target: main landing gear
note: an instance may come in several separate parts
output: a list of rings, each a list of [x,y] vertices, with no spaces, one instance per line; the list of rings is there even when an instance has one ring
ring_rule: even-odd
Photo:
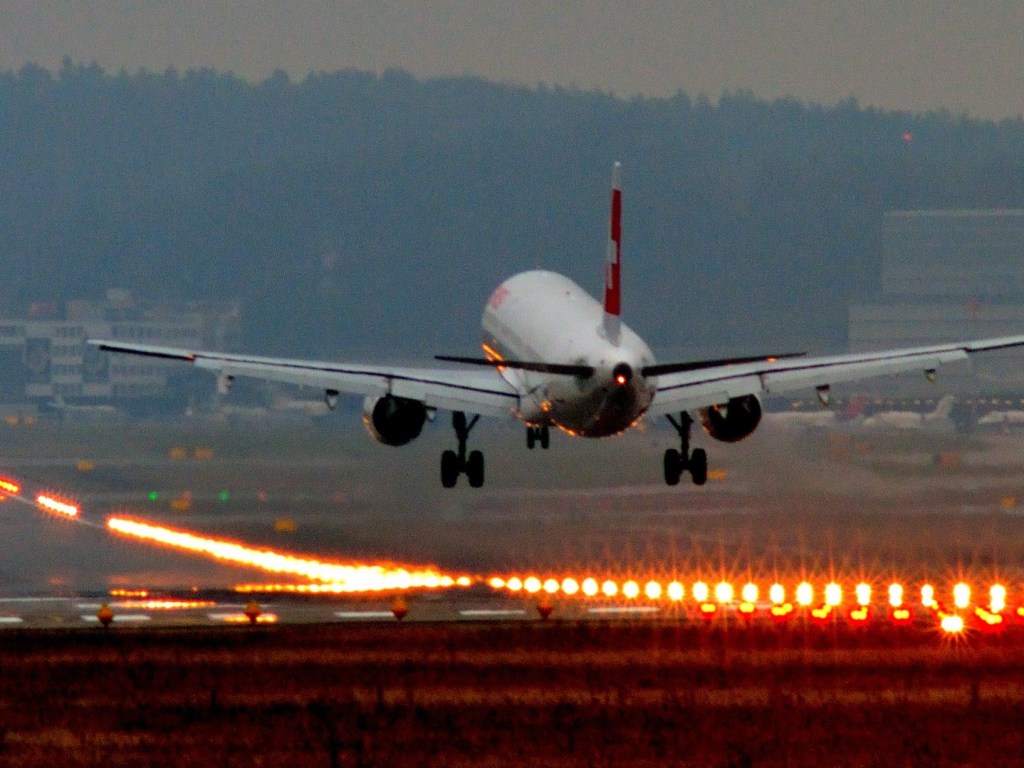
[[[484,484],[484,458],[482,452],[475,450],[467,454],[466,445],[469,433],[479,419],[478,414],[467,422],[465,412],[453,412],[452,423],[458,442],[458,451],[446,450],[441,455],[441,475],[442,485],[446,488],[451,488],[456,485],[460,474],[465,473],[471,487],[478,488]]]
[[[681,445],[679,450],[675,449],[666,449],[664,456],[664,472],[665,482],[671,486],[677,485],[683,472],[689,471],[694,484],[699,486],[704,485],[707,479],[707,455],[703,449],[695,449],[691,452],[689,448],[690,432],[693,420],[686,412],[679,414],[678,422],[672,415],[665,415],[676,430],[679,436]]]
[[[527,444],[528,449],[532,450],[538,444],[543,449],[548,449],[550,437],[548,425],[538,427],[532,426],[527,426],[526,430]]]

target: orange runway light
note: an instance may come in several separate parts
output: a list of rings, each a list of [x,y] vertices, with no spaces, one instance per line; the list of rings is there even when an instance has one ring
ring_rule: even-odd
[[[0,489],[10,494],[15,495],[19,494],[21,490],[20,485],[10,480],[4,479],[0,479]]]
[[[495,576],[490,578],[487,583],[491,588],[495,590],[499,590],[503,589],[507,586],[507,582],[503,578]]]
[[[615,597],[618,593],[618,585],[610,579],[603,582],[601,589],[602,593],[607,597]]]
[[[538,577],[530,576],[523,581],[523,589],[530,594],[534,594],[540,591],[543,585]]]
[[[523,584],[522,580],[517,577],[512,577],[505,583],[508,589],[513,592],[520,592],[523,588]]]
[[[639,585],[635,581],[631,580],[622,585],[622,592],[625,597],[629,599],[635,599],[640,593]]]
[[[813,618],[819,621],[824,621],[828,619],[832,612],[833,606],[827,604],[811,610],[811,614]]]
[[[963,632],[965,627],[963,619],[959,615],[951,614],[942,616],[940,623],[941,629],[948,634],[958,634]]]
[[[554,594],[558,592],[560,588],[560,585],[557,579],[552,578],[546,579],[543,584],[543,590],[548,594]]]
[[[41,495],[36,496],[36,504],[42,509],[54,512],[72,518],[78,517],[79,513],[79,508],[72,504],[67,503],[46,495]]]
[[[700,608],[701,615],[707,618],[712,618],[717,610],[717,604],[709,602],[701,603]]]
[[[681,601],[684,599],[685,591],[681,582],[673,581],[668,586],[668,595],[669,599],[675,602]]]
[[[597,580],[591,577],[587,577],[583,582],[582,587],[583,594],[588,597],[593,597],[597,595],[599,591],[599,586]]]
[[[975,614],[987,627],[995,629],[1000,627],[1004,621],[1003,616],[997,612],[991,612],[979,606],[975,610]]]
[[[851,611],[849,615],[851,621],[859,623],[866,622],[869,618],[870,613],[868,608],[865,604]]]
[[[894,622],[901,623],[905,623],[910,621],[912,617],[910,610],[905,608],[894,608],[891,612],[891,617]]]
[[[771,606],[771,613],[772,617],[778,620],[785,619],[794,613],[794,606],[790,603],[784,603]]]
[[[455,584],[454,578],[430,569],[412,569],[389,565],[368,565],[325,562],[265,549],[257,549],[233,542],[215,539],[125,518],[112,517],[107,520],[109,530],[128,536],[211,557],[217,560],[255,568],[270,573],[292,575],[324,583],[337,592],[359,592],[417,588],[437,588]]]
[[[580,590],[580,585],[574,578],[564,578],[561,584],[561,591],[568,596],[575,596]]]
[[[780,583],[773,583],[769,590],[769,600],[775,605],[782,605],[785,601],[785,588]]]
[[[744,618],[748,618],[752,617],[756,609],[754,603],[747,601],[742,601],[738,608],[739,614]]]

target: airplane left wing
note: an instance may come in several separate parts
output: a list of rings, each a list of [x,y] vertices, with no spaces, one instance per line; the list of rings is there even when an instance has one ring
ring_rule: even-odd
[[[931,377],[942,364],[966,360],[974,353],[1024,346],[1024,335],[942,345],[936,345],[868,353],[860,353],[812,358],[768,359],[761,362],[719,366],[657,376],[657,393],[648,412],[654,416],[725,404],[732,398],[754,395],[761,396],[812,388],[826,390],[830,385],[883,375],[920,371]]]
[[[519,393],[493,369],[450,369],[412,368],[297,360],[218,353],[180,348],[91,339],[87,343],[102,350],[169,360],[180,360],[215,372],[223,383],[235,377],[246,377],[321,388],[330,395],[345,394],[379,397],[390,395],[422,402],[429,407],[490,416],[510,416],[519,406]]]

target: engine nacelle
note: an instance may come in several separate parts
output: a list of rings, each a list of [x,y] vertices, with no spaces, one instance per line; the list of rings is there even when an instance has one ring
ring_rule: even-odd
[[[364,401],[363,412],[363,420],[367,430],[374,439],[383,444],[393,446],[401,446],[410,442],[420,435],[427,416],[426,405],[420,401],[388,395],[382,398],[367,397]]]
[[[698,415],[703,428],[706,433],[717,440],[730,443],[737,442],[747,437],[754,432],[762,417],[762,409],[758,398],[754,394],[731,399],[725,404],[699,410]]]

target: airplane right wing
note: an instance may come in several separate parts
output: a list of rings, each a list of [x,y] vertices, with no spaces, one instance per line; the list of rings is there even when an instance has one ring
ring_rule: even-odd
[[[755,363],[729,364],[659,375],[656,394],[649,411],[652,416],[725,404],[732,398],[754,395],[761,396],[812,388],[825,391],[830,385],[884,375],[916,371],[920,371],[932,376],[941,365],[968,359],[970,355],[978,352],[1014,348],[1024,346],[1024,336],[1013,336],[951,344],[813,358],[793,357],[786,359],[769,358]]]
[[[519,408],[519,393],[494,369],[454,369],[412,368],[311,361],[219,353],[170,347],[91,339],[87,343],[102,350],[191,363],[197,367],[214,371],[222,383],[227,384],[236,376],[309,386],[321,389],[331,397],[340,393],[377,397],[393,396],[423,402],[427,407],[490,416],[509,416]]]

